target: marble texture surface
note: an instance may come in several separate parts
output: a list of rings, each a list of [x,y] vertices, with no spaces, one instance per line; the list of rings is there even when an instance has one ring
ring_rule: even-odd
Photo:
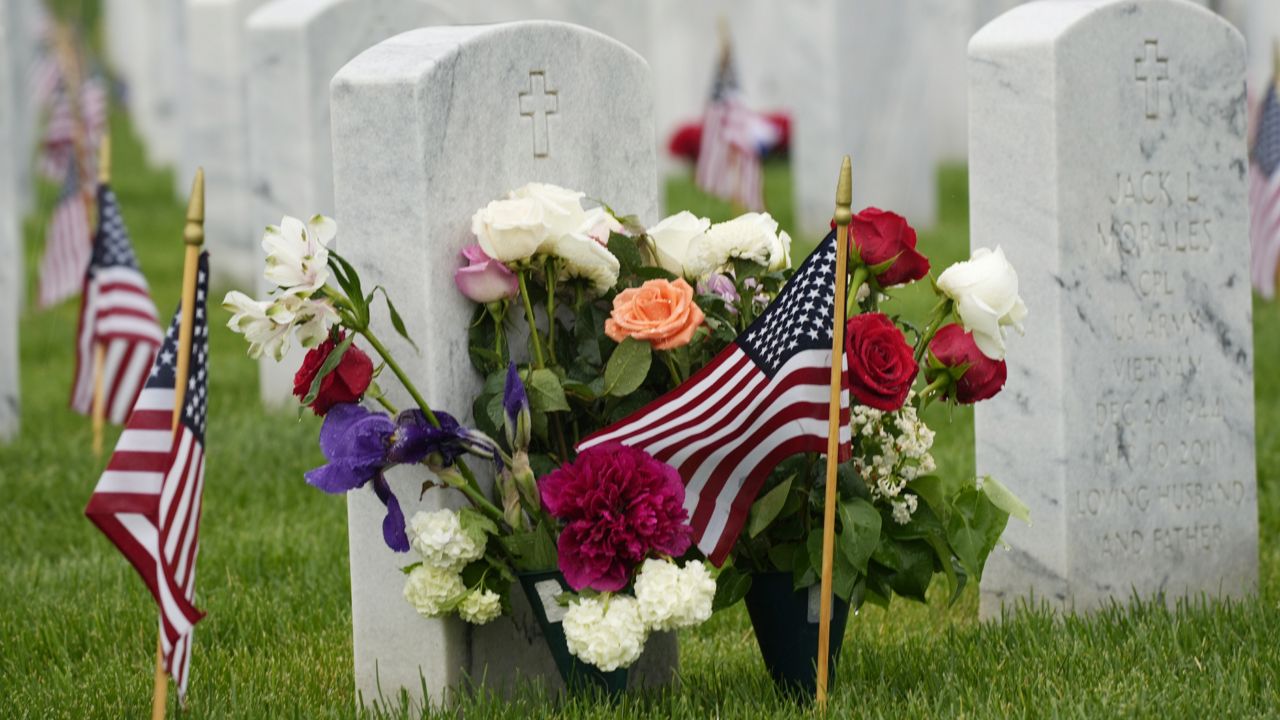
[[[197,166],[204,167],[206,182],[206,244],[211,254],[211,271],[215,281],[252,290],[261,271],[259,256],[261,229],[268,221],[251,220],[250,199],[247,99],[248,44],[245,23],[254,10],[263,5],[266,0],[186,0],[187,22],[192,29],[185,49],[190,80],[185,89],[184,146],[180,176],[189,184]],[[293,115],[295,109],[279,108],[275,111]]]
[[[417,354],[395,334],[381,308],[375,313],[375,327],[432,404],[470,420],[472,400],[481,385],[467,358],[467,321],[473,308],[455,289],[452,277],[461,248],[472,241],[469,219],[478,207],[529,181],[544,181],[579,189],[649,223],[658,219],[650,74],[642,58],[611,39],[579,27],[545,21],[423,29],[393,37],[362,53],[337,73],[331,86],[335,202],[344,255],[360,269],[366,287],[380,284],[389,289],[421,351]],[[403,577],[398,568],[409,560],[386,549],[379,531],[383,510],[371,491],[349,495],[349,529],[356,687],[365,703],[404,688],[418,702],[424,687],[434,703],[466,677],[483,677],[489,687],[507,688],[516,677],[545,679],[554,689],[559,683],[549,656],[526,612],[473,631],[456,619],[429,620],[418,617],[401,596]],[[634,676],[635,683],[669,680],[677,658],[674,637],[654,637]],[[457,500],[440,492],[418,499],[423,472],[399,467],[390,480],[408,514]],[[539,118],[521,114],[520,95],[540,85],[555,93],[555,112]],[[409,404],[404,392],[391,393],[400,407]]]
[[[1012,550],[992,553],[981,587],[981,614],[990,617],[1026,599],[1080,612],[1137,595],[1236,597],[1253,592],[1257,581],[1257,527],[1245,141],[1244,44],[1237,30],[1207,10],[1177,0],[1048,0],[1018,7],[982,29],[969,44],[972,245],[1002,247],[1018,270],[1029,313],[1025,337],[1010,342],[1008,385],[1001,395],[976,407],[977,471],[1000,479],[1029,503],[1034,527],[1012,523],[1004,535]]]
[[[24,267],[19,220],[22,214],[17,190],[21,154],[13,153],[0,158],[0,444],[15,438],[19,428],[19,338],[18,317],[22,302],[22,285],[19,280]],[[8,50],[15,48],[9,15],[0,13],[0,100],[0,138],[15,138],[19,132],[16,127],[22,106],[12,102],[12,66],[17,61]]]
[[[251,237],[259,237],[265,225],[279,222],[285,214],[304,218],[316,213],[334,216],[329,96],[329,83],[335,73],[363,50],[404,31],[426,26],[454,24],[456,18],[433,0],[274,0],[255,11],[247,20],[248,73],[247,80],[248,181],[251,191],[248,224],[244,230]],[[279,408],[292,404],[292,378],[306,351],[296,345],[281,363],[265,356],[260,362],[260,396],[266,405]],[[256,278],[260,298],[273,288],[259,272]],[[266,256],[257,245],[259,266]]]
[[[131,0],[134,25],[123,30],[119,41],[128,43],[128,48],[121,52],[136,57],[133,75],[128,78],[130,108],[139,133],[144,140],[148,161],[158,165],[177,166],[183,151],[183,119],[188,107],[190,88],[187,81],[187,0],[152,0],[141,3]],[[181,191],[184,198],[190,182],[189,174],[185,181],[186,189]],[[184,185],[183,179],[175,178],[176,186]]]
[[[10,104],[9,131],[4,135],[13,150],[12,156],[4,160],[13,167],[16,210],[21,213],[29,212],[34,207],[35,189],[33,156],[40,130],[39,108],[30,91],[30,79],[36,58],[40,35],[41,11],[37,0],[7,0],[0,9],[0,22],[6,26],[7,39],[0,51],[5,57],[3,71],[8,75],[4,82],[7,88],[0,97],[0,101]]]

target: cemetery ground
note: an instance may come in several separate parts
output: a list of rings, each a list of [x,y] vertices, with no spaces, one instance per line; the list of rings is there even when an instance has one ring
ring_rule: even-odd
[[[979,624],[975,587],[950,607],[938,581],[927,606],[895,600],[889,611],[870,606],[850,621],[833,696],[832,717],[1135,717],[1262,716],[1280,711],[1280,312],[1279,305],[1254,305],[1261,564],[1259,594],[1245,603],[1166,608],[1150,603],[1064,620],[1029,611],[1000,623]],[[258,402],[257,369],[211,303],[213,324],[206,497],[202,528],[199,605],[210,614],[196,629],[190,707],[183,717],[349,717],[355,712],[345,502],[307,487],[302,472],[321,463],[316,417],[264,413]],[[156,631],[155,606],[130,566],[81,514],[104,461],[91,455],[89,422],[66,409],[77,304],[69,302],[51,311],[27,310],[21,328],[23,424],[21,438],[0,453],[0,716],[17,718],[143,717],[149,704]],[[629,694],[614,704],[583,697],[556,704],[532,690],[509,701],[464,693],[456,711],[466,717],[670,717],[709,718],[811,717],[811,710],[777,696],[765,672],[744,610],[740,606],[681,636],[681,685],[665,692]],[[179,294],[183,201],[171,195],[172,177],[147,167],[125,117],[113,116],[114,185],[159,309],[167,319]],[[921,247],[939,268],[968,255],[966,174],[961,167],[941,171],[942,222],[921,236]],[[55,188],[44,185],[37,211],[25,222],[27,276],[30,286]],[[678,180],[668,184],[669,207],[724,218],[731,211]],[[972,473],[972,430],[940,435],[939,466]],[[793,226],[787,169],[775,163],[768,170],[769,200],[785,226]],[[947,409],[936,405],[929,420],[935,426],[945,422]],[[970,412],[955,411],[954,422],[971,429]],[[797,238],[797,261],[813,239]],[[407,715],[391,697],[391,717]],[[1000,478],[1017,492],[1020,478]],[[119,430],[110,429],[108,453]]]

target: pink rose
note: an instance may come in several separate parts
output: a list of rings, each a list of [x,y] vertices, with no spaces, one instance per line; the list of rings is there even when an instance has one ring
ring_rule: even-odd
[[[488,256],[478,244],[472,244],[463,249],[461,254],[469,264],[456,270],[454,277],[456,285],[461,293],[472,301],[483,304],[506,298],[514,298],[518,293],[518,282],[514,274],[502,263]]]

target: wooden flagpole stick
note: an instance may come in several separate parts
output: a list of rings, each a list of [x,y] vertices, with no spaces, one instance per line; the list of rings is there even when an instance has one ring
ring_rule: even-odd
[[[204,238],[204,176],[202,168],[198,168],[193,183],[183,236],[185,247],[178,353],[175,376],[172,428],[176,432],[181,418],[190,363],[190,355],[194,321],[194,309],[199,257]],[[162,641],[158,638],[152,713],[153,720],[164,720],[167,704],[168,678],[164,668]]]
[[[100,457],[103,449],[103,438],[105,423],[105,391],[104,384],[105,362],[105,345],[95,342],[94,351],[94,381],[91,411],[92,447],[95,457]],[[104,185],[110,182],[110,135],[103,137],[99,150],[99,184]]]
[[[852,197],[851,160],[845,155],[841,168],[836,200],[835,222],[837,226],[837,246],[835,278],[828,436],[820,596],[820,618],[817,665],[817,700],[820,711],[825,714],[827,704],[832,603],[832,586],[835,528],[835,509],[837,501],[837,474],[839,458],[844,339],[844,325],[847,263]]]

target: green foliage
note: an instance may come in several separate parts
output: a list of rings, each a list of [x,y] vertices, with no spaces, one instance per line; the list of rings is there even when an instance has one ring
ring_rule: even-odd
[[[612,353],[604,373],[604,394],[616,397],[625,397],[640,387],[648,373],[652,360],[652,351],[649,343],[631,338],[625,338]]]

